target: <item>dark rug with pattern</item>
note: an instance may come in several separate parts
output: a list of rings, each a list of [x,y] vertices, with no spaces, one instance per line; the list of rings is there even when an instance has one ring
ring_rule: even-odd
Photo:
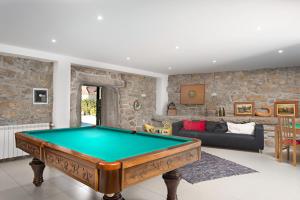
[[[256,172],[258,172],[254,170],[236,163],[216,156],[202,151],[202,156],[200,161],[197,161],[193,163],[179,169],[179,171],[181,174],[183,179],[192,184],[204,181],[216,179],[226,177],[247,174]]]

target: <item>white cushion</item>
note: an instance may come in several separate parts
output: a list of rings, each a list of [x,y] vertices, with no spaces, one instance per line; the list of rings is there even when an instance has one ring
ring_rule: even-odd
[[[252,135],[254,134],[255,124],[255,122],[246,123],[244,124],[239,124],[228,122],[227,123],[228,129],[227,133],[245,134]]]

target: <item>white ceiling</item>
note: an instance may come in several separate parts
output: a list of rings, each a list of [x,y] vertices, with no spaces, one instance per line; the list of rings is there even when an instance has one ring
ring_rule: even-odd
[[[300,0],[295,0],[0,0],[0,43],[46,51],[146,70],[160,73],[173,74],[261,68],[291,66],[300,66]],[[96,20],[98,15],[104,18],[100,21]],[[279,49],[285,50],[282,54],[277,53]],[[54,44],[50,41],[54,38],[58,41]],[[130,57],[129,62],[125,57]],[[217,63],[211,63],[214,59]],[[172,70],[167,69],[172,66]]]

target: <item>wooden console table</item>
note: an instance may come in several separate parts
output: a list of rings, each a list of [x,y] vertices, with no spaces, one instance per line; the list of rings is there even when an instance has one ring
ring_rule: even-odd
[[[273,125],[273,126],[278,124],[278,120],[277,117],[268,117],[248,116],[244,116],[246,117],[240,116],[226,116],[222,117],[214,116],[202,116],[188,115],[182,116],[178,115],[174,116],[160,115],[153,115],[152,118],[153,121],[160,122],[168,120],[168,121],[173,122],[180,121],[185,119],[198,120],[217,121],[226,121],[238,123],[243,122],[255,122],[259,124],[268,125]]]

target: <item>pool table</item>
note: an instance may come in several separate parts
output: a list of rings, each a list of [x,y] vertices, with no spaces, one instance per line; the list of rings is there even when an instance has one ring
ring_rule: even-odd
[[[41,186],[43,179],[43,171],[46,165],[53,167],[61,171],[95,190],[104,194],[103,200],[125,200],[120,193],[123,189],[155,176],[163,174],[163,178],[166,184],[168,192],[167,200],[177,200],[177,187],[181,179],[180,175],[176,169],[200,159],[200,150],[201,142],[196,139],[184,138],[139,132],[117,128],[98,126],[91,127],[72,128],[19,132],[15,134],[16,142],[16,146],[34,157],[30,164],[34,173],[33,184],[36,186]]]

